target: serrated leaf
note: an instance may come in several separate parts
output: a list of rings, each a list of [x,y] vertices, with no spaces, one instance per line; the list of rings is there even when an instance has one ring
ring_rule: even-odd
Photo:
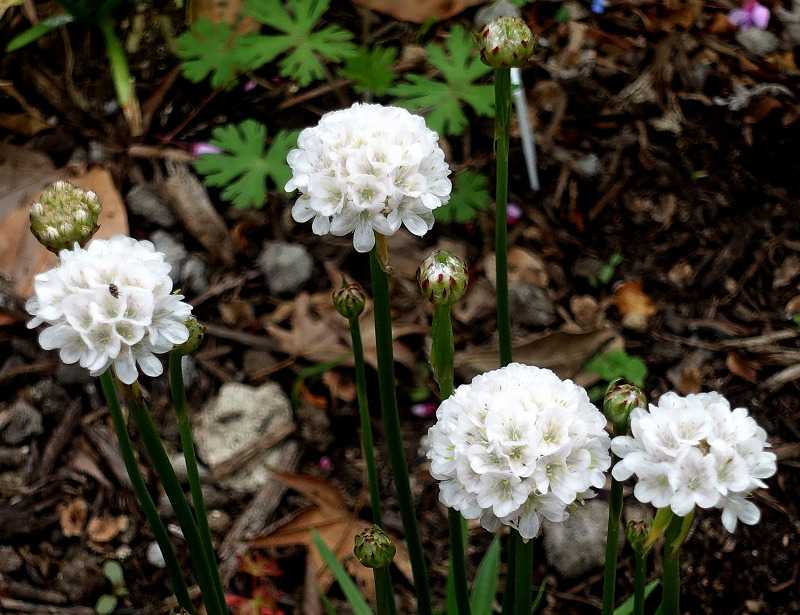
[[[259,22],[272,28],[281,34],[257,35],[252,46],[247,51],[254,66],[260,66],[280,56],[284,56],[279,65],[281,74],[303,86],[325,77],[324,59],[335,64],[357,53],[352,40],[352,33],[338,26],[330,25],[316,30],[318,23],[330,5],[328,0],[248,0],[246,6],[247,13]]]
[[[211,144],[223,150],[222,153],[202,155],[195,163],[196,170],[205,177],[205,181],[209,186],[223,187],[222,198],[239,208],[262,207],[266,199],[268,179],[278,188],[282,188],[288,180],[290,172],[286,162],[286,154],[296,144],[297,132],[280,131],[273,139],[272,143],[266,151],[267,131],[265,126],[254,120],[247,120],[237,125],[231,124],[215,128],[212,134]]]
[[[182,61],[182,75],[193,82],[200,82],[210,76],[211,84],[214,88],[227,87],[241,73],[251,68],[253,53],[251,47],[258,35],[235,33],[227,23],[213,23],[205,17],[195,22],[189,30],[176,39],[176,53]]]
[[[413,73],[406,75],[406,82],[394,86],[390,92],[398,98],[397,103],[415,111],[425,112],[428,126],[441,134],[457,135],[462,133],[469,123],[462,107],[467,104],[479,116],[493,117],[494,94],[492,85],[474,83],[491,72],[491,68],[482,63],[477,56],[471,36],[461,26],[454,26],[444,46],[433,43],[425,46],[429,63],[438,69],[444,80]]]
[[[348,59],[341,71],[342,75],[352,81],[354,89],[361,94],[372,94],[378,96],[388,93],[394,84],[396,77],[394,65],[397,55],[397,49],[376,47],[371,49],[367,48],[360,48],[357,53]]]
[[[631,383],[640,387],[644,385],[644,380],[647,374],[647,367],[643,360],[637,357],[629,355],[623,350],[612,350],[596,356],[587,363],[586,370],[596,374],[606,381],[610,382],[618,378],[622,378]]]
[[[487,207],[491,200],[491,196],[488,190],[489,183],[487,177],[480,173],[469,170],[465,170],[458,173],[454,179],[454,188],[448,203],[434,210],[434,215],[437,221],[445,223],[465,223],[474,220],[479,211]]]

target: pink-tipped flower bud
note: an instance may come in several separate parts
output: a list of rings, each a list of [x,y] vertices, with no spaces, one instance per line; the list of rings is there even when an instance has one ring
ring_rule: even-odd
[[[344,285],[338,289],[334,290],[332,294],[332,301],[338,313],[349,320],[358,317],[364,310],[366,303],[366,296],[361,286],[354,283],[352,284]]]
[[[421,264],[417,273],[418,284],[422,292],[428,300],[437,305],[451,305],[460,299],[466,290],[469,278],[465,261],[443,250],[437,250],[427,257]]]
[[[619,378],[609,385],[604,399],[603,410],[606,417],[612,425],[616,435],[623,435],[628,432],[631,412],[637,408],[647,408],[646,397],[639,387],[626,383]]]
[[[516,17],[503,16],[496,19],[486,25],[481,32],[481,57],[484,63],[494,68],[501,68],[522,67],[526,65],[534,51],[534,38],[532,32],[523,19]]]
[[[65,181],[59,180],[47,187],[30,209],[30,229],[39,242],[52,252],[57,253],[64,249],[71,249],[76,242],[82,246],[86,244],[99,228],[98,221],[102,206],[97,196],[94,192],[81,189]]]

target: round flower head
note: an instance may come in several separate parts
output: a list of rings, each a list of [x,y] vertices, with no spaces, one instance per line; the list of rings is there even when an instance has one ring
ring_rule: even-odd
[[[757,488],[766,486],[762,480],[776,473],[776,456],[766,450],[766,432],[760,428],[745,408],[732,409],[728,401],[717,392],[683,396],[672,393],[663,394],[657,405],[650,404],[649,411],[637,407],[631,414],[631,436],[620,436],[613,439],[611,450],[622,459],[613,468],[612,475],[621,482],[636,474],[637,481],[634,492],[637,499],[659,508],[668,507],[678,516],[686,516],[696,505],[702,508],[722,508],[722,523],[730,533],[734,531],[738,521],[752,525],[760,520],[760,510],[746,498]]]
[[[481,57],[484,63],[494,68],[522,67],[529,61],[534,49],[534,41],[532,32],[523,19],[518,17],[504,16],[498,18],[484,26],[481,35]]]
[[[65,181],[57,181],[45,189],[36,202],[30,208],[30,229],[39,242],[52,252],[57,253],[61,250],[71,248],[75,242],[85,245],[97,230],[101,204],[97,196],[94,192],[81,189]]]
[[[368,252],[375,246],[375,233],[391,236],[403,225],[413,234],[421,236],[433,227],[433,211],[448,201],[451,190],[450,171],[438,142],[438,135],[426,127],[424,119],[401,108],[370,104],[357,103],[349,108],[325,114],[316,126],[303,130],[299,135],[297,148],[289,152],[287,159],[293,175],[286,185],[286,191],[300,190],[301,194],[291,212],[297,222],[313,221],[312,228],[315,234],[344,236],[353,233],[354,248],[360,252]]]
[[[184,323],[191,314],[191,306],[181,301],[184,296],[172,294],[172,281],[169,274],[170,266],[149,241],[138,241],[126,236],[116,236],[108,240],[94,240],[84,249],[76,244],[72,250],[61,250],[57,267],[34,277],[34,296],[26,303],[26,310],[34,317],[28,324],[29,329],[46,324],[39,336],[39,343],[45,350],[58,349],[62,361],[67,364],[78,363],[96,376],[112,366],[117,377],[125,384],[132,384],[138,377],[137,365],[148,377],[162,374],[162,364],[155,354],[164,353],[189,340],[189,331]]]
[[[470,519],[479,519],[484,528],[494,531],[502,524],[515,528],[526,541],[538,535],[543,518],[559,523],[567,517],[570,504],[593,495],[590,487],[601,488],[605,481],[605,472],[610,465],[609,439],[605,431],[606,419],[591,403],[584,389],[569,380],[560,380],[552,371],[516,363],[478,376],[470,384],[461,386],[437,409],[437,421],[429,431],[426,445],[432,476],[440,482],[439,501]]]
[[[392,561],[396,552],[396,548],[390,537],[376,524],[357,533],[354,538],[354,554],[361,564],[369,568],[381,568],[389,565]]]

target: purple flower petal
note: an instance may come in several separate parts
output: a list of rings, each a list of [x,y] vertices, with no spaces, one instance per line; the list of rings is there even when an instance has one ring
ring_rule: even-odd
[[[741,9],[735,9],[730,12],[728,16],[728,21],[733,25],[740,27],[745,27],[750,25],[750,15],[748,11]]]
[[[768,8],[758,3],[756,3],[751,10],[751,17],[753,25],[757,28],[762,30],[766,29],[770,19],[770,12]]]
[[[209,143],[201,142],[192,144],[192,154],[197,157],[198,156],[210,154],[218,154],[222,152],[220,148]]]

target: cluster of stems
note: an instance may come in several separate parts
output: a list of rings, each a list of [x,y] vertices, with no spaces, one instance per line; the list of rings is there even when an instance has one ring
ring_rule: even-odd
[[[106,400],[117,437],[122,457],[139,503],[162,554],[178,604],[183,609],[193,615],[197,612],[190,598],[185,577],[163,521],[149,492],[135,455],[119,396],[120,391],[131,420],[137,428],[148,460],[169,500],[188,546],[191,571],[200,590],[205,611],[208,615],[227,615],[228,611],[207,518],[207,512],[202,493],[181,367],[182,354],[178,348],[170,352],[169,361],[170,388],[186,464],[191,497],[191,505],[185,495],[169,459],[138,383],[125,385],[117,381],[109,369],[100,376],[100,384]]]

